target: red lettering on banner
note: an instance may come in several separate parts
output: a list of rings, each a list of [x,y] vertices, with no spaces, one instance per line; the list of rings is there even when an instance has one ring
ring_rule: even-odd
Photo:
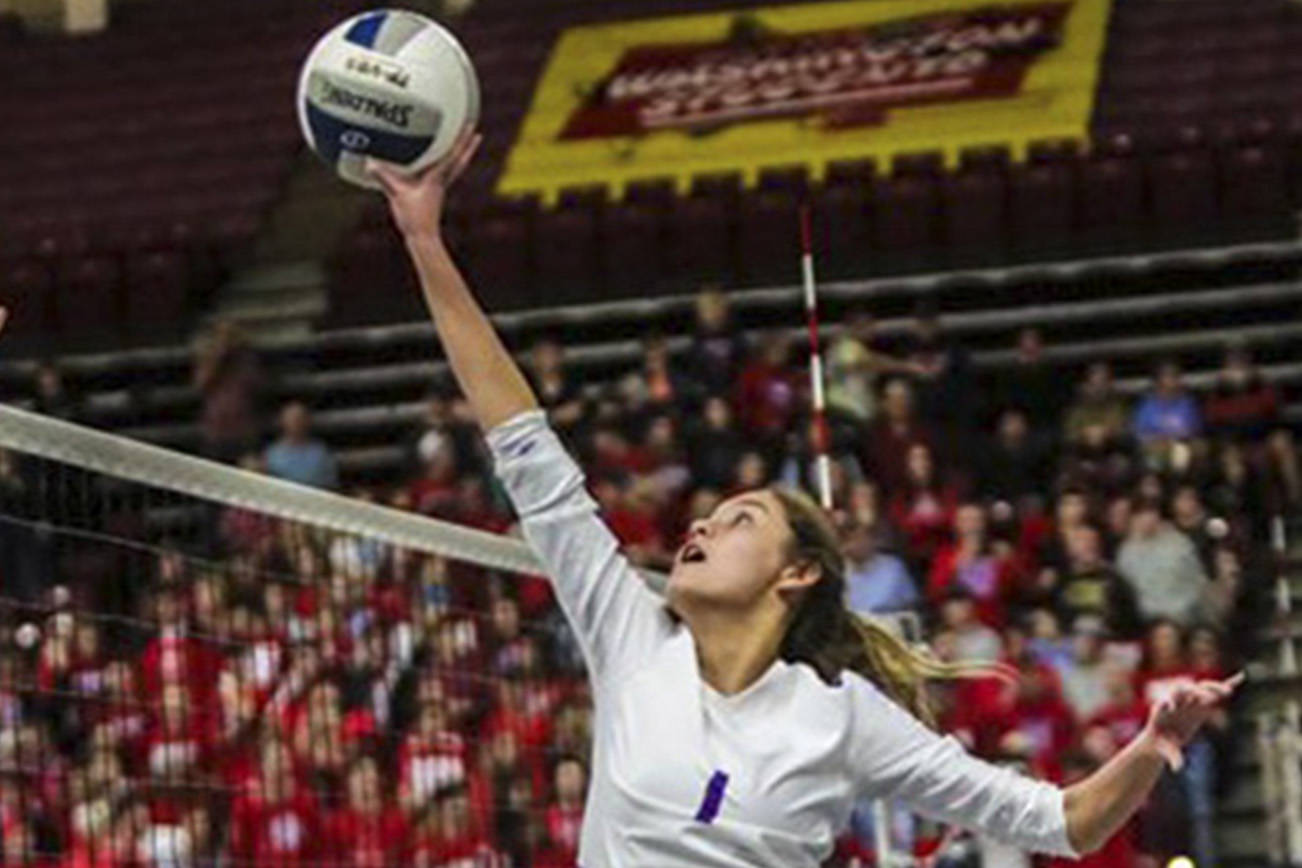
[[[794,34],[748,32],[745,39],[630,47],[569,118],[559,138],[578,139],[635,135],[660,129],[710,128],[757,119],[819,115],[831,126],[882,122],[889,108],[916,104],[1010,97],[1019,93],[1026,73],[1041,55],[1059,45],[1070,2],[949,11],[857,28],[842,28]]]

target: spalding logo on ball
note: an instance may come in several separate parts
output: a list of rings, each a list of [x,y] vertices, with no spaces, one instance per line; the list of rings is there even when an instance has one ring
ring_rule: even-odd
[[[447,30],[424,16],[398,9],[366,12],[340,24],[323,36],[311,51],[300,74],[297,103],[300,124],[308,144],[346,181],[376,189],[380,185],[364,171],[365,161],[369,156],[398,166],[412,174],[445,157],[461,134],[478,123],[480,87],[467,53]]]

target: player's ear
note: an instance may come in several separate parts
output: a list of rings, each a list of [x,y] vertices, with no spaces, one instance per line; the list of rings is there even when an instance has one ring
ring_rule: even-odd
[[[807,558],[797,558],[782,569],[776,586],[780,592],[794,593],[807,590],[817,584],[822,579],[822,567],[815,559]]]

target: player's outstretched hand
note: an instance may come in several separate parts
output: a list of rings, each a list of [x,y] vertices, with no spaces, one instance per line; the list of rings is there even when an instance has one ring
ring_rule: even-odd
[[[482,141],[482,135],[472,130],[460,138],[447,157],[418,174],[409,176],[401,173],[391,166],[372,159],[367,160],[367,169],[381,184],[390,205],[391,212],[400,231],[408,238],[437,236],[447,190],[464,172]]]
[[[2,333],[9,315],[8,309],[6,307],[0,306],[0,333]]]
[[[1171,695],[1151,710],[1146,726],[1147,732],[1173,769],[1179,769],[1183,763],[1182,749],[1191,741],[1205,722],[1214,714],[1219,703],[1230,696],[1244,680],[1244,672],[1240,672],[1225,680],[1204,680],[1179,686]]]

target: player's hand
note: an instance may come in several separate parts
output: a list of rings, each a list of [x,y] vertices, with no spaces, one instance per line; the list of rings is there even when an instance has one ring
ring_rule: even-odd
[[[2,333],[9,316],[8,308],[0,306],[0,333]]]
[[[417,175],[409,176],[380,161],[367,159],[367,171],[381,183],[398,229],[408,238],[438,236],[447,190],[464,172],[482,141],[482,134],[472,131],[459,139],[447,157]]]
[[[1145,729],[1145,735],[1153,740],[1155,746],[1175,771],[1183,765],[1182,750],[1194,737],[1202,726],[1217,713],[1219,703],[1228,698],[1244,679],[1244,672],[1240,672],[1225,680],[1203,680],[1191,685],[1181,685],[1168,697],[1151,710]]]

